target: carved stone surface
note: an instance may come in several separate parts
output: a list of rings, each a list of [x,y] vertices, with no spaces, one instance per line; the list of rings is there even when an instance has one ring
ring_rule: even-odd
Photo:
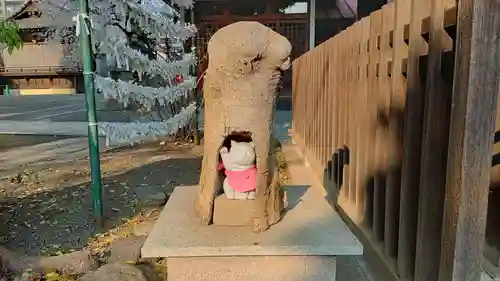
[[[244,226],[251,225],[253,218],[253,200],[232,200],[228,199],[225,195],[219,195],[215,200],[214,205],[214,209],[213,222],[215,225],[226,226]]]
[[[287,39],[262,24],[255,22],[239,22],[222,28],[213,35],[208,44],[209,63],[204,81],[205,115],[204,155],[200,180],[200,190],[197,200],[196,209],[203,225],[213,222],[214,199],[220,193],[221,183],[217,169],[219,158],[219,150],[224,139],[230,131],[247,131],[251,133],[256,152],[257,180],[257,191],[253,206],[253,214],[252,225],[255,232],[264,231],[281,219],[283,208],[283,196],[279,189],[275,155],[270,146],[274,131],[274,120],[277,86],[282,72],[290,67],[291,44]]]

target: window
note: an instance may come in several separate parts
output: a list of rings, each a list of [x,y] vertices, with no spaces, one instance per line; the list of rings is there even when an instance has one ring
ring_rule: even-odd
[[[297,2],[291,5],[286,8],[280,10],[280,12],[287,14],[301,14],[308,13],[308,3],[306,2]]]

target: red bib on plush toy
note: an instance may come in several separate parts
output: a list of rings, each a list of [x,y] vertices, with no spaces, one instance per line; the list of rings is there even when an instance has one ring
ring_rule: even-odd
[[[255,164],[255,155],[254,144],[252,143],[239,142],[231,141],[231,149],[224,147],[221,149],[220,154],[223,162],[219,164],[219,169],[225,169],[226,178],[224,182],[224,188],[229,187],[234,190],[241,193],[252,191],[256,189],[257,170]]]

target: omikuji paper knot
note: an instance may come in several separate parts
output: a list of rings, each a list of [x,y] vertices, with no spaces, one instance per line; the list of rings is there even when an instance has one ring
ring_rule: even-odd
[[[73,20],[76,24],[76,36],[78,37],[80,34],[80,30],[82,23],[84,27],[86,32],[86,35],[89,35],[93,26],[91,18],[86,14],[82,13],[78,13],[77,15],[73,17]],[[89,24],[90,22],[90,28],[89,26],[88,22]]]

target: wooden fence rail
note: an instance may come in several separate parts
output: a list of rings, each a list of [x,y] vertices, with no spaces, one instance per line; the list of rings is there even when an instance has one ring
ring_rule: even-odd
[[[293,138],[304,154],[316,178],[321,181],[330,198],[336,202],[347,216],[361,228],[396,275],[403,280],[479,280],[479,262],[471,261],[471,253],[482,250],[490,175],[492,144],[497,102],[500,58],[500,4],[493,0],[397,0],[357,22],[332,38],[295,60],[293,64]],[[472,250],[463,249],[457,244],[459,240],[468,243]],[[458,260],[468,263],[466,270],[459,265]],[[466,233],[475,225],[474,235]],[[471,170],[478,174],[470,177]]]

